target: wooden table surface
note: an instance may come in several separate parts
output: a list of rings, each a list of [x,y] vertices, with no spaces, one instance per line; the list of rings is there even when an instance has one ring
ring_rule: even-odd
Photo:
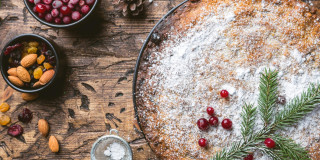
[[[60,47],[65,64],[64,72],[66,77],[61,84],[61,89],[51,97],[43,97],[31,102],[26,102],[21,99],[21,93],[14,91],[0,77],[0,100],[5,101],[12,106],[6,114],[12,118],[12,123],[21,124],[24,128],[23,139],[12,138],[6,134],[7,126],[0,127],[0,159],[90,159],[90,149],[97,138],[104,135],[111,129],[117,129],[122,137],[130,143],[133,151],[134,159],[138,160],[151,159],[157,159],[154,155],[140,131],[135,119],[132,98],[132,84],[134,68],[139,51],[150,30],[164,14],[184,0],[156,0],[148,3],[145,15],[139,18],[125,18],[113,10],[112,0],[102,0],[94,17],[86,24],[74,29],[57,29],[48,27],[35,20],[27,10],[22,0],[0,0],[0,48],[2,49],[6,42],[19,34],[28,33],[35,33],[55,41]],[[46,119],[50,125],[50,135],[55,135],[60,143],[60,152],[56,154],[49,151],[48,142],[48,137],[42,137],[37,130],[37,122],[40,117]],[[25,125],[18,121],[17,116],[23,108],[28,108],[35,114],[31,123]],[[314,4],[319,6],[318,1]]]
[[[145,15],[138,18],[125,18],[115,11],[112,4],[112,0],[102,0],[93,18],[86,24],[74,29],[55,29],[41,24],[33,18],[26,8],[22,0],[0,0],[0,49],[11,39],[19,34],[28,33],[38,34],[54,41],[60,47],[62,56],[65,61],[65,79],[61,85],[61,89],[51,97],[41,97],[31,102],[26,102],[21,99],[21,93],[13,90],[0,77],[0,100],[5,101],[12,106],[6,114],[10,116],[13,123],[21,124],[24,128],[23,139],[12,138],[6,134],[7,126],[0,126],[0,159],[90,159],[90,152],[92,145],[99,137],[104,135],[111,129],[117,129],[122,137],[130,143],[135,160],[156,159],[140,131],[135,119],[132,98],[132,84],[134,68],[139,51],[148,34],[158,20],[172,8],[183,0],[157,0],[147,3]],[[48,142],[48,137],[42,137],[37,129],[37,122],[40,117],[46,119],[50,125],[49,135],[54,135],[60,143],[60,152],[56,154],[49,151]],[[23,108],[28,108],[35,114],[30,124],[19,123],[17,116]]]

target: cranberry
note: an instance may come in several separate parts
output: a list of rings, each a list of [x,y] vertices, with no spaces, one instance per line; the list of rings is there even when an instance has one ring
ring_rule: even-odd
[[[36,7],[35,5],[33,8],[33,12],[37,12]]]
[[[59,19],[58,17],[54,19],[54,22],[57,24],[61,24],[62,21],[60,17]]]
[[[253,160],[254,158],[252,154],[249,154],[248,156],[243,159],[245,160]]]
[[[34,4],[37,4],[41,2],[41,0],[34,0]]]
[[[221,97],[225,98],[229,96],[229,92],[226,90],[221,90],[220,95]]]
[[[43,3],[47,4],[51,4],[52,2],[52,0],[42,0],[43,2]]]
[[[46,6],[43,4],[40,3],[36,5],[36,9],[38,13],[42,13],[46,12]]]
[[[207,113],[210,115],[214,115],[214,109],[211,107],[207,107]]]
[[[64,16],[61,12],[59,15],[60,18],[63,18]]]
[[[20,114],[18,116],[19,121],[26,123],[30,122],[32,119],[33,115],[31,111],[29,109],[25,108],[24,108]]]
[[[45,13],[38,13],[38,17],[43,19],[45,17]]]
[[[52,15],[49,13],[47,13],[45,17],[45,19],[47,22],[51,22],[53,19]]]
[[[218,118],[216,117],[211,117],[209,120],[209,124],[213,126],[217,126],[219,122]]]
[[[93,5],[95,1],[96,0],[85,0],[86,4],[91,5]]]
[[[63,5],[62,1],[58,0],[55,0],[55,2],[54,0],[52,4],[53,8],[59,8]]]
[[[69,2],[67,6],[72,9],[74,8],[74,5],[70,3]]]
[[[34,3],[34,0],[27,0],[31,3]]]
[[[67,3],[70,1],[68,0],[62,0],[62,2]]]
[[[50,11],[52,9],[51,6],[52,5],[45,4],[46,10],[46,11]]]
[[[202,118],[197,121],[197,125],[200,130],[207,130],[209,128],[208,121],[204,118]]]
[[[264,142],[265,145],[269,148],[274,148],[276,144],[275,144],[274,140],[270,138],[266,138]]]
[[[7,134],[11,136],[16,137],[22,134],[23,132],[23,128],[18,124],[14,124],[16,125],[11,125],[8,129]]]
[[[71,16],[74,21],[77,21],[81,19],[81,15],[78,11],[74,11]]]
[[[79,3],[79,5],[81,8],[84,4],[85,6],[85,1],[84,0],[80,0]]]
[[[59,13],[58,9],[53,9],[51,12],[52,17],[56,17],[59,16]]]
[[[87,14],[90,10],[90,7],[87,5],[85,5],[81,7],[81,11],[83,14]]]
[[[63,5],[60,9],[60,13],[64,14],[62,15],[67,15],[71,14],[72,11],[71,8],[67,7],[69,6]]]
[[[79,2],[79,0],[71,0],[68,2],[74,5],[78,4]]]
[[[221,124],[224,129],[231,129],[232,125],[232,121],[230,119],[226,118],[227,119],[223,119],[223,122],[222,120]]]
[[[207,140],[203,138],[200,138],[198,142],[199,146],[202,147],[206,147],[207,143]]]
[[[63,21],[66,25],[67,24],[71,23],[71,18],[69,16],[65,16],[64,18],[63,16]]]

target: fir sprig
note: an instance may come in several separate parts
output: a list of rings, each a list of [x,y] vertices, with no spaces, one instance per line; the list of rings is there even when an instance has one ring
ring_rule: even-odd
[[[242,119],[241,126],[241,131],[242,137],[246,140],[248,136],[252,134],[253,132],[253,128],[255,123],[256,115],[256,108],[252,106],[254,105],[249,104],[245,104],[243,107],[243,109],[241,115]]]
[[[265,70],[264,73],[261,74],[260,81],[259,89],[260,93],[259,96],[258,103],[260,114],[265,125],[267,125],[271,122],[272,118],[273,111],[276,105],[277,97],[278,80],[277,79],[278,72],[274,71],[270,71],[270,68],[269,70]]]
[[[272,134],[278,129],[282,129],[290,126],[295,123],[316,108],[320,103],[320,84],[311,84],[307,91],[303,92],[300,96],[295,97],[283,110],[274,115],[274,110],[276,106],[277,90],[278,83],[277,78],[277,72],[275,71],[266,70],[263,74],[261,74],[259,89],[260,94],[258,102],[259,109],[259,113],[265,125],[261,130],[254,132],[253,129],[256,112],[256,108],[251,105],[244,104],[241,116],[242,120],[241,125],[241,133],[244,139],[233,143],[228,149],[224,149],[215,155],[213,159],[218,160],[227,160],[240,159],[246,156],[251,151],[258,150],[275,160],[284,160],[288,159],[305,160],[310,159],[308,153],[304,148],[297,144],[293,140]],[[262,142],[267,137],[273,138],[277,144],[276,148],[270,149],[264,146]]]

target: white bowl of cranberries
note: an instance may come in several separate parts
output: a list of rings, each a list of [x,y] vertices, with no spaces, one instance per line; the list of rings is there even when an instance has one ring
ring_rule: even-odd
[[[56,27],[61,28],[74,26],[74,25],[78,24],[84,20],[92,13],[96,6],[99,0],[24,0],[25,4],[29,11],[38,21],[52,27]]]

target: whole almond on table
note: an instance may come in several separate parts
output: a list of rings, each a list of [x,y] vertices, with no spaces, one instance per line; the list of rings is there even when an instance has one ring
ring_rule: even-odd
[[[37,58],[37,54],[30,54],[26,56],[21,60],[21,65],[26,68],[30,67],[31,66],[36,62]]]
[[[48,83],[53,77],[55,73],[56,72],[52,69],[50,70],[49,70],[43,73],[44,74],[40,77],[39,81],[41,85],[44,85]]]
[[[44,136],[48,136],[47,135],[49,131],[49,125],[47,121],[43,119],[39,119],[38,124],[38,129],[40,133]]]
[[[24,85],[24,84],[18,77],[14,76],[8,76],[9,81],[15,85],[19,87],[23,87]]]
[[[21,96],[23,100],[27,101],[31,101],[37,99],[39,97],[39,93],[22,93]]]
[[[30,74],[29,73],[24,67],[20,66],[18,67],[17,68],[17,72],[18,78],[22,80],[24,82],[30,82],[31,80]]]
[[[11,76],[16,76],[17,78],[17,68],[11,68],[6,72]]]
[[[49,141],[49,147],[52,152],[58,152],[59,150],[59,144],[57,140],[54,136],[50,136]]]

